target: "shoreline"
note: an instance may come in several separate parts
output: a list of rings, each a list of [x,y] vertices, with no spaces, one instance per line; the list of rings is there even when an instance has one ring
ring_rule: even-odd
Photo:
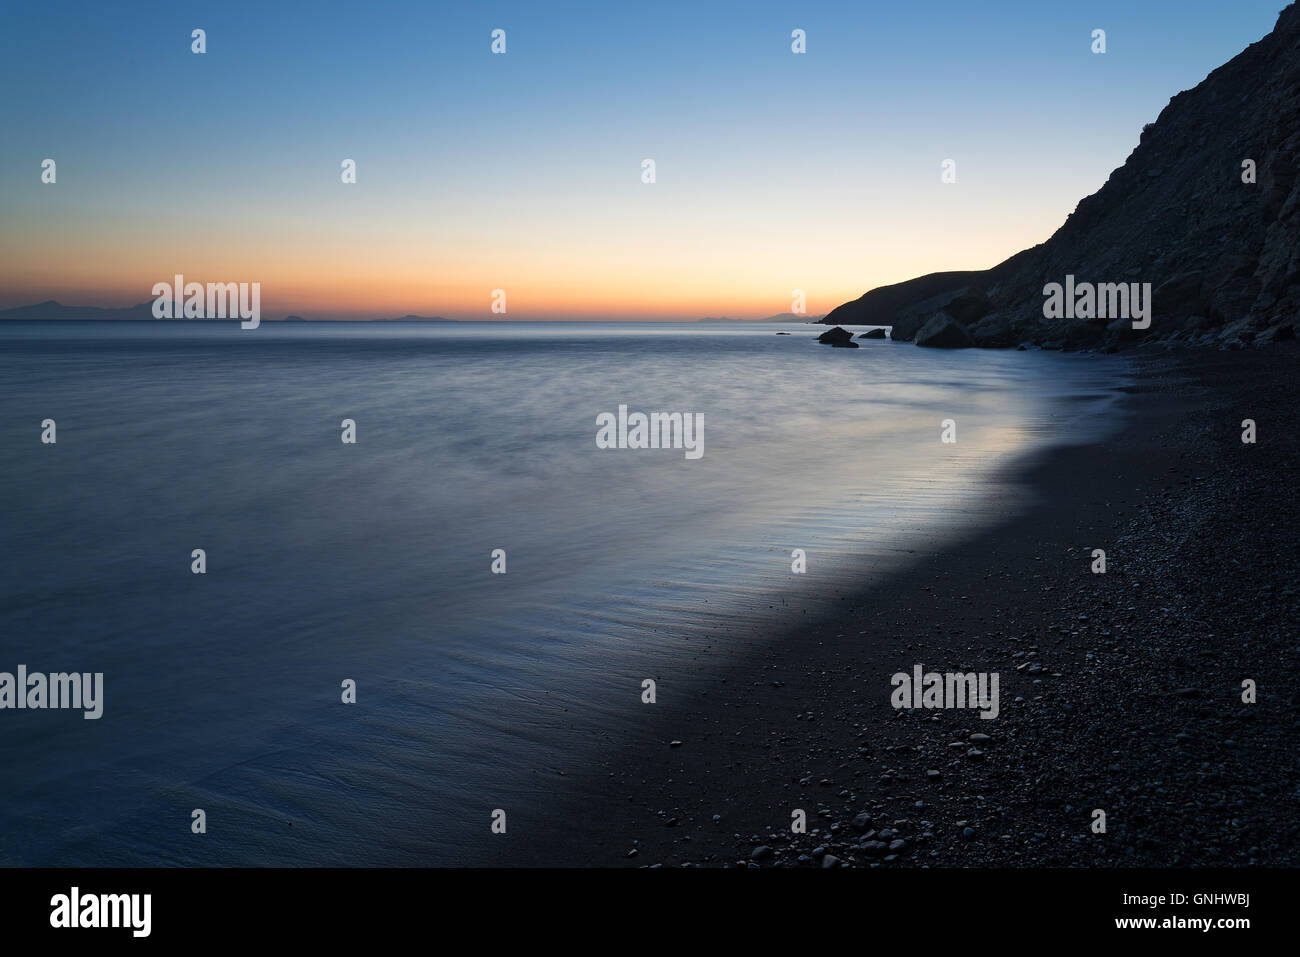
[[[691,694],[662,701],[646,720],[608,730],[596,766],[566,780],[549,805],[528,810],[508,841],[482,846],[482,864],[540,866],[1294,866],[1300,816],[1295,805],[1298,664],[1290,656],[1288,625],[1300,612],[1300,594],[1290,579],[1296,565],[1296,510],[1289,485],[1297,463],[1293,373],[1300,350],[1287,344],[1245,353],[1147,347],[1133,352],[1136,381],[1121,403],[1121,431],[1102,444],[1059,446],[1034,461],[989,504],[1002,518],[959,543],[917,541],[917,564],[841,597],[846,608],[789,631],[747,637],[716,672],[698,676]],[[919,664],[931,670],[1000,673],[1000,717],[982,721],[977,710],[893,710],[890,676]],[[1258,422],[1257,445],[1241,443],[1241,419]],[[791,811],[805,810],[808,834],[790,835]],[[1107,573],[1091,572],[1092,548],[1106,549]],[[1107,811],[1106,834],[1091,834],[1094,808]],[[1241,703],[1243,678],[1259,686],[1256,704]]]

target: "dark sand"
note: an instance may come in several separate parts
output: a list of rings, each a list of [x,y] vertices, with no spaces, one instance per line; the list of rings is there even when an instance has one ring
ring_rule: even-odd
[[[700,674],[690,696],[647,708],[647,719],[604,736],[598,766],[558,781],[543,827],[514,828],[482,863],[578,866],[821,866],[829,853],[833,866],[1294,866],[1300,854],[1300,778],[1297,774],[1300,668],[1295,657],[1297,397],[1300,350],[1288,343],[1245,353],[1148,348],[1135,353],[1140,382],[1124,400],[1125,428],[1105,445],[1067,448],[1026,466],[1020,486],[989,505],[1005,522],[958,545],[917,546],[917,566],[864,591],[843,595],[843,612],[790,633],[753,635],[729,665]],[[999,672],[1001,715],[982,721],[975,710],[893,710],[890,675],[921,662],[926,670]],[[809,834],[793,837],[789,824],[794,808],[807,810]],[[1091,573],[1091,549],[1106,549],[1107,574]],[[1257,445],[1241,443],[1243,418],[1258,422]],[[1258,682],[1258,703],[1241,703],[1243,678]],[[1107,834],[1089,833],[1094,808],[1105,809]],[[971,752],[974,732],[992,736]]]

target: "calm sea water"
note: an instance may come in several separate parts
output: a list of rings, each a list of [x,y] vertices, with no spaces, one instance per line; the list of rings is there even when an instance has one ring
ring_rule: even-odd
[[[816,604],[832,583],[867,580],[903,562],[919,537],[980,522],[988,483],[1019,456],[1116,427],[1112,401],[1125,373],[1118,359],[1039,353],[931,350],[867,339],[857,351],[815,345],[816,326],[649,324],[270,324],[247,332],[227,323],[8,323],[0,327],[0,670],[104,672],[104,716],[95,722],[65,711],[0,711],[0,864],[450,864],[470,862],[494,808],[526,807],[543,819],[546,796],[594,766],[603,727],[638,718],[644,676],[673,687],[727,654],[729,639]],[[704,412],[704,455],[596,448],[596,416],[624,404],[632,411]],[[208,834],[190,834],[191,809],[206,810]],[[807,550],[808,574],[791,574],[792,549]],[[40,443],[40,422],[57,420],[57,445]],[[192,549],[206,549],[207,575],[190,573]],[[945,418],[957,420],[958,443],[938,441]],[[357,421],[357,444],[340,442],[342,419]],[[507,574],[490,574],[495,548],[507,550]],[[357,704],[340,703],[342,680],[356,680]]]

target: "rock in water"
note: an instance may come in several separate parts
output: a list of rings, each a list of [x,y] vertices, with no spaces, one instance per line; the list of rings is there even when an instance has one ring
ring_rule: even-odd
[[[852,334],[838,326],[818,336],[818,342],[836,347],[845,347],[858,348],[857,344],[852,341]]]
[[[882,328],[876,328],[868,331],[858,336],[859,339],[886,339],[886,331]]]
[[[940,348],[962,348],[974,346],[974,342],[967,330],[945,314],[939,313],[930,319],[916,334],[915,341],[917,345]]]

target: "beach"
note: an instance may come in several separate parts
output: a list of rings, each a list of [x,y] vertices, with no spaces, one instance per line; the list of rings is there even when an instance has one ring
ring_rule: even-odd
[[[3,709],[14,732],[0,743],[9,797],[0,863],[101,866],[451,866],[509,857],[540,832],[568,833],[549,806],[657,722],[696,703],[695,683],[751,658],[767,639],[827,615],[847,591],[923,561],[925,548],[989,525],[991,508],[1026,452],[1115,433],[1117,395],[1131,377],[1122,358],[1030,352],[942,352],[876,339],[855,350],[826,349],[808,324],[310,323],[96,322],[6,323],[0,331],[0,438],[14,451],[0,484],[7,511],[0,705],[8,701],[3,675],[103,675],[91,721],[41,707]],[[641,447],[631,420],[646,413],[669,425],[660,448]],[[690,447],[672,448],[671,423],[690,417]],[[201,842],[188,822],[198,808],[210,824]],[[41,442],[43,420],[57,424],[57,442]],[[505,834],[490,830],[494,811],[506,813]]]
[[[751,634],[727,666],[699,673],[691,689],[645,722],[610,730],[601,741],[601,767],[567,780],[538,818],[549,823],[482,847],[485,863],[578,866],[1030,867],[1047,866],[1294,866],[1300,823],[1296,800],[1297,668],[1292,627],[1297,611],[1295,344],[1248,352],[1145,347],[1132,352],[1136,378],[1120,407],[1124,426],[1112,439],[1053,450],[1025,463],[985,507],[1002,519],[963,541],[918,548],[914,563],[866,589],[844,589],[835,608],[787,631]],[[889,676],[919,663],[936,670],[1000,672],[1001,714],[987,721],[975,710],[894,709]],[[793,811],[806,811],[808,834],[791,834]],[[1255,444],[1241,441],[1245,418],[1258,424]],[[1106,573],[1092,572],[1096,548],[1106,551]],[[1256,684],[1257,701],[1242,701],[1247,679]],[[1095,833],[1096,810],[1105,811],[1105,833]]]
[[[5,674],[79,673],[102,684],[76,721],[37,706],[5,711],[19,733],[1,743],[11,794],[0,861],[94,865],[678,866],[1278,865],[1293,859],[1295,684],[1287,627],[1296,614],[1294,343],[1241,352],[1147,346],[1119,358],[1029,350],[941,352],[878,339],[848,352],[816,344],[815,329],[568,327],[275,324],[248,346],[236,326],[93,324],[11,326],[3,374],[31,388],[6,406],[17,456],[4,482],[12,516]],[[673,448],[600,447],[599,428],[622,407],[707,415],[700,459]],[[58,445],[34,443],[24,429],[47,414],[59,420]],[[491,386],[506,374],[530,405],[495,405]],[[948,675],[945,697],[901,686]],[[212,823],[201,842],[187,828],[194,808]],[[345,413],[357,424],[353,447],[336,430]],[[604,364],[636,369],[634,389]],[[978,700],[952,697],[960,675]]]
[[[986,4],[416,4],[326,5],[112,6],[76,1],[6,9],[8,100],[0,173],[0,876],[0,920],[15,939],[61,937],[372,945],[376,927],[425,939],[445,919],[536,935],[564,900],[625,934],[632,912],[764,931],[794,906],[865,917],[873,941],[1083,940],[1160,929],[1199,935],[1285,928],[1300,851],[1300,508],[1300,3]],[[718,920],[726,899],[681,890],[722,869],[758,870],[738,920]],[[237,148],[206,148],[219,129]]]

